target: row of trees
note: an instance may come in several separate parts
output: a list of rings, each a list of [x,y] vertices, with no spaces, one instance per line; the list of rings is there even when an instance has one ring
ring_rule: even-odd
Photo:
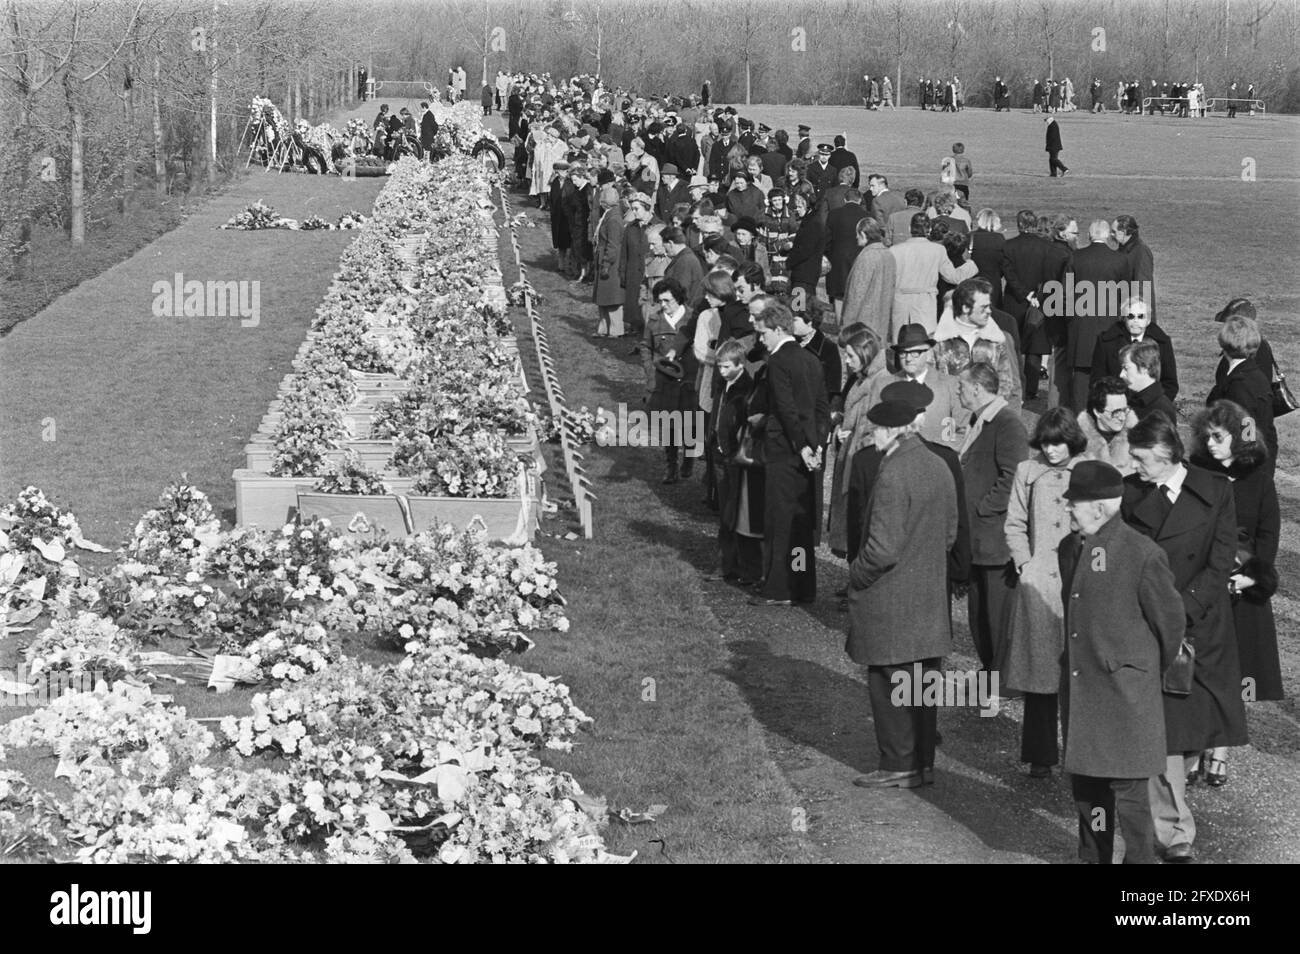
[[[1280,111],[1300,111],[1300,4],[1293,0],[791,0],[435,0],[376,6],[379,23],[392,10],[395,45],[376,61],[387,74],[443,76],[448,65],[464,65],[471,76],[494,74],[497,68],[550,71],[554,74],[598,73],[610,84],[658,92],[694,92],[709,78],[717,100],[731,102],[859,104],[864,73],[889,74],[910,98],[918,78],[962,76],[971,91],[990,101],[993,77],[1000,74],[1017,95],[1027,96],[1035,79],[1068,76],[1085,89],[1096,76],[1112,89],[1119,80],[1203,82],[1209,92],[1250,83]]]
[[[162,195],[176,188],[210,187],[244,163],[240,154],[252,96],[270,93],[289,117],[316,117],[356,98],[357,75],[371,42],[364,9],[345,0],[322,2],[230,2],[223,0],[5,0],[0,25],[0,264],[0,268],[22,268],[33,227],[43,223],[66,229],[75,245],[85,241],[88,224],[111,213],[128,211],[144,188]]]
[[[646,92],[685,93],[711,79],[715,100],[726,102],[860,103],[863,73],[893,75],[904,102],[913,100],[918,77],[962,76],[972,106],[986,102],[994,75],[1001,75],[1023,102],[1035,78],[1070,76],[1081,91],[1097,76],[1112,90],[1117,80],[1202,81],[1213,96],[1233,82],[1254,83],[1273,111],[1300,110],[1300,4],[1291,0],[617,0],[0,0],[0,270],[21,264],[35,222],[61,226],[78,245],[97,218],[128,210],[140,191],[211,186],[244,164],[240,151],[253,95],[269,95],[289,117],[320,121],[328,111],[355,103],[359,69],[377,78],[431,81],[441,86],[448,68],[460,65],[485,82],[497,69],[600,74],[607,83]]]

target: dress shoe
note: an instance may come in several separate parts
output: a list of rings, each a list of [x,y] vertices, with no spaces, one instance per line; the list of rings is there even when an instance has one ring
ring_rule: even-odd
[[[855,786],[865,788],[916,788],[923,784],[923,770],[901,771],[894,772],[882,770],[877,770],[867,775],[861,776],[852,781]]]
[[[782,600],[778,599],[767,599],[757,596],[748,599],[749,605],[770,607],[777,606],[789,607],[794,605],[792,600],[786,599]]]
[[[1221,787],[1227,783],[1227,765],[1226,760],[1211,757],[1205,760],[1205,769],[1204,778],[1207,785],[1211,787]]]
[[[1191,863],[1195,861],[1195,850],[1193,845],[1189,843],[1180,843],[1170,846],[1165,852],[1164,857],[1165,863]]]
[[[1046,779],[1051,777],[1051,767],[1044,765],[1031,765],[1029,773],[1029,777],[1036,779]]]

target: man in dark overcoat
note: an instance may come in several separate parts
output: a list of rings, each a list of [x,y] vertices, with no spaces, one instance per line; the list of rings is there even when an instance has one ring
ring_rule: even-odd
[[[1004,530],[1006,514],[1016,469],[1029,456],[1028,435],[1018,413],[999,394],[998,374],[990,365],[980,363],[968,367],[959,377],[959,395],[962,405],[971,412],[970,425],[959,453],[966,482],[965,490],[971,522],[971,583],[968,593],[968,611],[973,641],[983,669],[991,670],[998,659],[1005,634],[1014,574]]]
[[[816,482],[823,478],[821,449],[831,428],[821,361],[798,344],[791,333],[795,318],[788,307],[774,299],[765,302],[755,322],[768,356],[765,375],[767,417],[764,430],[765,496],[764,506],[765,584],[751,603],[767,606],[814,602],[816,594],[815,540],[820,515],[816,512]]]
[[[1054,115],[1049,115],[1045,121],[1047,128],[1045,150],[1049,155],[1049,169],[1050,177],[1057,177],[1057,169],[1063,177],[1069,169],[1059,160],[1059,155],[1063,150],[1059,125]]]
[[[1156,841],[1164,849],[1166,861],[1185,862],[1194,860],[1195,822],[1185,794],[1187,774],[1194,769],[1203,750],[1221,746],[1239,746],[1247,743],[1246,722],[1228,580],[1234,570],[1237,547],[1235,500],[1228,477],[1185,464],[1183,447],[1175,423],[1153,413],[1128,431],[1129,448],[1137,469],[1126,478],[1122,513],[1127,524],[1159,545],[1168,558],[1187,623],[1187,638],[1195,648],[1194,675],[1190,695],[1163,695],[1168,755],[1165,773],[1151,780],[1150,791]]]
[[[860,188],[860,169],[857,155],[846,148],[846,137],[842,134],[837,134],[834,138],[834,147],[829,160],[830,165],[838,170],[849,168],[853,170],[854,175],[851,183],[853,188]]]
[[[1022,210],[1017,213],[1017,235],[1005,241],[1003,274],[1007,282],[1002,306],[1020,323],[1020,337],[1025,360],[1024,377],[1026,401],[1036,398],[1039,386],[1042,356],[1051,353],[1053,343],[1046,321],[1033,325],[1026,321],[1029,307],[1036,302],[1041,306],[1044,302],[1044,287],[1047,282],[1063,282],[1070,258],[1065,248],[1035,233],[1037,217],[1032,210]],[[1049,397],[1049,407],[1058,405],[1061,380],[1056,380],[1056,391]]]
[[[957,539],[958,524],[956,492],[948,466],[924,445],[916,431],[917,407],[904,401],[884,401],[868,410],[868,419],[877,427],[872,438],[883,457],[867,506],[863,544],[851,566],[849,590],[850,626],[846,648],[851,659],[868,667],[868,685],[880,756],[879,769],[854,781],[860,788],[917,787],[926,783],[925,769],[932,769],[937,732],[937,710],[933,705],[915,704],[928,672],[937,676],[940,659],[952,650],[947,601],[948,551]]]
[[[419,127],[420,131],[420,143],[427,159],[433,160],[430,152],[439,128],[438,124],[428,102],[421,102],[420,106],[422,111]]]
[[[1075,301],[1069,303],[1066,326],[1066,361],[1072,371],[1068,389],[1062,387],[1062,403],[1068,405],[1077,416],[1086,406],[1091,377],[1091,364],[1098,337],[1119,315],[1120,308],[1133,292],[1128,284],[1133,278],[1132,263],[1127,256],[1110,248],[1107,242],[1112,231],[1107,220],[1094,220],[1089,227],[1090,244],[1074,252],[1068,274],[1073,276]],[[1106,289],[1123,289],[1109,294]]]
[[[1175,655],[1184,632],[1184,618],[1167,557],[1159,547],[1125,524],[1119,515],[1124,487],[1120,472],[1102,461],[1081,461],[1072,471],[1066,496],[1073,530],[1059,545],[1065,633],[1060,686],[1065,772],[1069,772],[1078,813],[1079,857],[1090,862],[1111,864],[1115,829],[1122,831],[1126,848],[1125,863],[1155,863],[1148,782],[1165,767],[1165,732],[1161,676]]]
[[[835,306],[839,316],[845,295],[848,278],[861,247],[858,241],[857,226],[868,214],[862,203],[862,194],[855,187],[846,192],[844,205],[829,212],[827,219],[827,241],[826,256],[830,259],[831,268],[826,278],[826,293]]]
[[[1151,320],[1149,305],[1139,297],[1125,302],[1118,320],[1099,335],[1091,364],[1090,381],[1094,382],[1103,377],[1118,377],[1122,368],[1120,350],[1130,344],[1151,341],[1158,345],[1161,367],[1160,382],[1163,393],[1172,401],[1178,395],[1179,387],[1176,360],[1170,337],[1162,328]]]

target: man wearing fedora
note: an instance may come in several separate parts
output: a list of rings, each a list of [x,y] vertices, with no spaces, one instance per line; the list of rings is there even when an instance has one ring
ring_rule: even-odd
[[[671,218],[674,208],[680,203],[691,203],[690,184],[682,179],[677,165],[669,162],[660,169],[660,184],[658,190],[656,211],[661,221],[668,222]]]
[[[1122,831],[1126,864],[1155,863],[1149,781],[1166,770],[1166,735],[1161,676],[1175,657],[1186,627],[1183,606],[1167,558],[1160,546],[1126,524],[1120,514],[1126,484],[1118,470],[1101,461],[1081,461],[1073,468],[1066,493],[1073,531],[1058,548],[1066,635],[1060,686],[1065,772],[1069,773],[1078,814],[1079,857],[1087,862],[1112,864],[1115,829]]]
[[[937,595],[947,593],[948,552],[958,537],[958,515],[955,485],[947,464],[923,444],[917,432],[918,407],[904,400],[890,400],[874,405],[866,416],[876,427],[872,440],[882,458],[866,508],[863,542],[850,568],[849,599],[850,624],[846,649],[852,661],[867,666],[868,688],[879,751],[879,769],[854,780],[856,786],[868,788],[913,788],[932,782],[938,711],[934,705],[912,704],[919,693],[897,691],[900,685],[936,672],[952,644],[947,600]]]
[[[930,364],[930,356],[936,343],[920,324],[908,324],[901,327],[893,350],[899,371],[889,375],[879,375],[873,382],[869,398],[873,404],[882,399],[884,387],[898,381],[912,381],[927,386],[933,394],[933,400],[928,403],[919,434],[927,441],[944,445],[956,450],[962,446],[965,430],[964,423],[968,414],[961,403],[957,379]]]

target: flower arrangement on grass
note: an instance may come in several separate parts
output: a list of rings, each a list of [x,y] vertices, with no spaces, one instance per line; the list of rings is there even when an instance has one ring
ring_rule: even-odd
[[[225,229],[252,230],[287,228],[292,229],[298,227],[296,221],[279,216],[273,208],[263,203],[259,200],[245,208],[218,228]]]
[[[109,619],[89,612],[81,612],[73,616],[57,619],[28,645],[24,653],[30,676],[35,677],[43,673],[62,672],[76,679],[93,675],[110,683],[122,680],[148,682],[147,674],[140,662],[138,641]]]
[[[157,507],[147,511],[137,524],[125,552],[130,559],[153,567],[159,572],[172,575],[182,575],[201,566],[221,534],[220,523],[206,495],[196,487],[187,483],[183,474],[181,479],[168,485],[161,494]]]
[[[313,214],[300,222],[299,229],[304,231],[317,230],[331,230],[336,227],[318,215]]]
[[[27,622],[36,617],[45,605],[67,607],[82,575],[79,565],[71,555],[77,549],[106,553],[106,548],[85,540],[74,515],[56,506],[37,487],[29,486],[0,509],[0,612],[7,611],[10,622]]]
[[[355,210],[349,210],[340,216],[337,226],[339,229],[348,230],[359,229],[363,227],[367,220],[366,216]],[[357,160],[357,164],[360,164],[361,160]]]

